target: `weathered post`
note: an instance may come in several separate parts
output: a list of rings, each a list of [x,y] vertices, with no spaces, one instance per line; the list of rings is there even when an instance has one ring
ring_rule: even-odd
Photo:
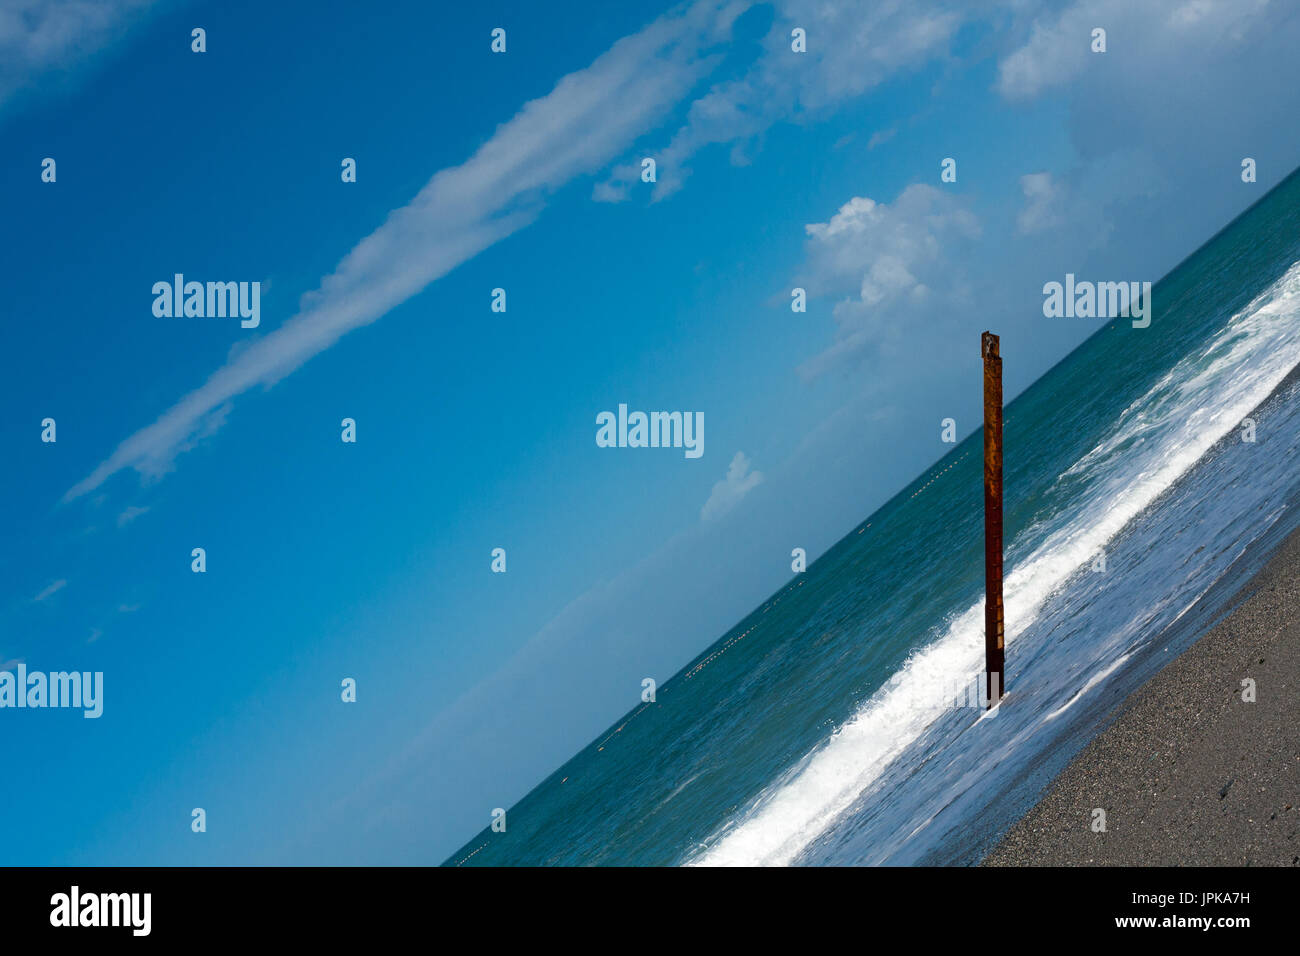
[[[1002,446],[1003,421],[1002,370],[998,336],[986,330],[982,336],[984,396],[984,487],[986,590],[986,678],[987,707],[992,708],[1005,693],[1004,668]]]

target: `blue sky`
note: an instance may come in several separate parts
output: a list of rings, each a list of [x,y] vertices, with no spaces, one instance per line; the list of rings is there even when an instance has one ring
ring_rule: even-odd
[[[637,702],[644,676],[666,679],[789,577],[791,547],[816,556],[945,450],[939,420],[954,417],[963,436],[979,425],[978,334],[1000,331],[1010,398],[1096,329],[1096,321],[1043,318],[1041,286],[1065,275],[1154,281],[1300,163],[1296,13],[1280,4],[1132,3],[696,3],[679,6],[396,3],[331,17],[309,4],[21,1],[0,9],[0,215],[9,239],[0,288],[8,329],[0,438],[10,454],[1,509],[0,669],[104,671],[104,716],[0,709],[0,758],[9,769],[0,814],[25,823],[7,836],[0,861],[31,863],[435,863]],[[261,281],[261,323],[153,316],[151,286],[180,272],[193,279]],[[595,415],[618,407],[704,412],[705,451],[597,448]],[[1107,29],[1107,53],[1088,51],[1093,27]],[[658,183],[639,181],[642,158],[656,158]],[[492,548],[507,549],[508,573],[490,572]],[[357,679],[358,703],[340,702],[342,678]],[[809,290],[807,313],[789,309],[793,287]],[[507,29],[507,53],[489,51],[492,28]],[[207,53],[190,52],[191,28],[207,30]],[[191,808],[207,810],[207,833],[190,832]],[[358,182],[340,182],[342,158],[357,159]],[[1241,158],[1257,160],[1258,183],[1241,182]],[[357,420],[357,443],[339,441],[342,418]],[[193,547],[207,549],[207,573],[190,572]],[[792,28],[807,30],[808,53],[790,51]],[[44,417],[57,420],[57,443],[39,441]],[[957,159],[957,182],[939,181],[944,157]],[[489,310],[495,287],[507,289],[507,312]],[[40,181],[44,157],[57,160],[57,182]]]

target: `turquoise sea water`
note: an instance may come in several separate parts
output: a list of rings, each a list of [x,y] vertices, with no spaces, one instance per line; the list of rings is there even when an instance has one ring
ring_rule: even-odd
[[[1007,406],[1005,417],[1007,700],[991,714],[960,699],[983,669],[982,439],[978,430],[692,662],[508,811],[505,833],[483,830],[447,860],[452,865],[706,865],[975,863],[1103,724],[1108,709],[1203,632],[1234,588],[1262,563],[1269,545],[1298,524],[1300,471],[1293,467],[1300,440],[1300,400],[1289,374],[1300,362],[1300,175],[1294,174],[1154,286],[1151,327],[1135,330],[1126,318],[1112,321]],[[1242,441],[1245,418],[1255,420],[1255,442]],[[1003,356],[1012,361],[1015,343],[1003,340]]]

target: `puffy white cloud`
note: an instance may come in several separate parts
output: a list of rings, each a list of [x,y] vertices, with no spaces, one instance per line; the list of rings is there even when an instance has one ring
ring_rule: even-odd
[[[978,219],[947,193],[929,185],[915,184],[906,188],[892,205],[857,196],[844,204],[828,222],[807,224],[806,260],[801,284],[814,296],[843,296],[832,311],[838,327],[835,344],[803,365],[800,370],[805,376],[814,376],[899,334],[911,323],[925,320],[939,310],[959,307],[964,288],[945,246],[950,242],[959,244],[979,236]]]
[[[751,490],[763,481],[763,474],[755,470],[751,471],[751,461],[739,450],[732,460],[725,477],[715,483],[707,500],[701,510],[701,521],[711,521],[717,519],[733,509]]]

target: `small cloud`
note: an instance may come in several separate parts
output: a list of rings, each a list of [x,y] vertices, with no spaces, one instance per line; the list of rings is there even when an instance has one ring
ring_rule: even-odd
[[[120,604],[117,610],[120,613],[132,613],[140,609],[141,605],[137,604],[132,605],[124,604]]]
[[[1023,175],[1020,179],[1021,189],[1026,201],[1025,206],[1020,213],[1017,220],[1018,229],[1023,234],[1030,234],[1046,230],[1062,222],[1061,209],[1062,187],[1053,181],[1051,174],[1046,172]]]
[[[594,201],[606,203],[620,203],[628,199],[630,191],[640,179],[641,167],[639,163],[623,163],[615,166],[610,172],[607,179],[594,185],[592,195]]]
[[[103,634],[102,630],[98,628],[92,628],[90,636],[87,641],[87,645],[96,642]]]
[[[619,203],[626,199],[626,188],[620,184],[612,182],[599,182],[594,185],[592,195],[593,201],[604,203]]]
[[[725,478],[715,483],[708,499],[701,510],[701,520],[707,522],[722,516],[731,510],[755,487],[763,481],[763,473],[750,470],[752,462],[739,450],[732,460]]]
[[[136,518],[144,514],[151,509],[147,506],[140,507],[132,505],[123,510],[117,517],[117,527],[121,528],[128,524]]]
[[[66,579],[58,579],[50,584],[33,598],[33,602],[43,602],[56,593],[65,587],[68,583]]]
[[[1035,22],[1028,42],[1003,58],[999,64],[996,88],[1007,100],[1026,100],[1036,96],[1046,89],[1066,84],[1084,70],[1089,54],[1088,42],[1095,13],[1082,4],[1068,8],[1055,23]]]
[[[896,135],[897,129],[895,126],[887,129],[876,131],[870,138],[867,145],[868,151],[873,150],[878,146],[882,145],[890,140]]]

